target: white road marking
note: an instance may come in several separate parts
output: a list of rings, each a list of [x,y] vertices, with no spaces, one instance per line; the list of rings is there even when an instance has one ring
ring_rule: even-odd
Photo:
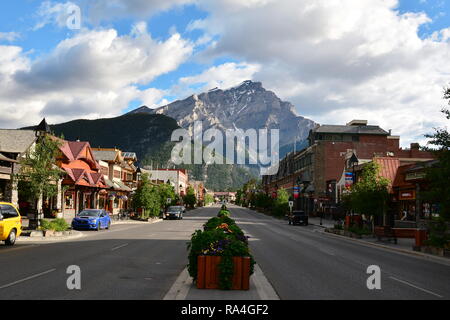
[[[0,289],[4,289],[15,285],[32,279],[45,275],[52,272],[56,271],[56,269],[52,269],[47,271],[22,279],[8,284],[7,284],[0,287]]]
[[[333,252],[319,248],[319,252],[320,250],[323,254],[324,253],[328,255],[335,256],[337,255]]]
[[[441,298],[443,298],[444,297],[440,295],[425,289],[421,288],[410,283],[396,278],[391,276],[389,278],[391,279],[399,282],[412,287],[419,290],[435,296]]]
[[[129,245],[127,242],[126,244],[125,244],[112,248],[111,251],[114,251],[120,249]]]

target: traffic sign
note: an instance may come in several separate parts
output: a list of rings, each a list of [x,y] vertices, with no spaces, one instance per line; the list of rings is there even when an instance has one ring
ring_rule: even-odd
[[[293,201],[289,201],[289,206],[291,209],[294,205],[294,202]]]

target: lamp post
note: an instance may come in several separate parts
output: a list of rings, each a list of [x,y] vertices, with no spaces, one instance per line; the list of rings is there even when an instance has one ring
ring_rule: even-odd
[[[355,167],[359,164],[359,160],[355,154],[354,152],[349,160],[349,167],[353,168],[352,169],[352,175],[353,181],[352,179],[353,185],[357,183],[356,178]],[[350,223],[352,223],[353,217],[352,210],[350,213]]]

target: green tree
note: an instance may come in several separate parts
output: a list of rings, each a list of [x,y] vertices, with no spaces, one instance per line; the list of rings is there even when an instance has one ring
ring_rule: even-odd
[[[210,194],[206,194],[205,197],[205,205],[208,205],[214,202],[214,197]]]
[[[274,200],[273,207],[272,211],[275,216],[283,216],[288,213],[289,207],[289,195],[287,191],[282,188],[277,191],[277,198]]]
[[[435,147],[433,148],[427,147],[428,150],[434,153],[438,161],[437,165],[432,167],[427,170],[427,179],[429,182],[429,191],[424,193],[424,199],[436,202],[440,204],[440,217],[446,221],[450,221],[450,179],[449,181],[450,173],[450,133],[445,128],[438,128],[434,134],[430,135],[426,135],[426,137],[431,139],[427,144]],[[450,110],[444,108],[442,112],[449,121],[450,119]],[[447,88],[445,92],[444,98],[450,102],[450,88]]]
[[[196,196],[195,195],[195,191],[193,187],[189,186],[187,189],[186,194],[183,198],[184,203],[188,206],[192,208],[194,208],[194,207],[197,202]]]
[[[171,205],[175,205],[177,203],[178,197],[177,197],[173,186],[169,184],[160,184],[156,186],[157,192],[159,196],[160,200],[160,205],[162,208],[166,208]],[[171,199],[171,203],[167,203],[167,199]]]
[[[62,173],[56,164],[56,160],[59,154],[60,141],[48,135],[46,135],[37,141],[33,150],[27,153],[24,158],[20,160],[21,169],[17,176],[19,182],[19,186],[26,186],[23,190],[28,198],[36,201],[42,196],[52,197],[57,195],[58,190],[57,181],[62,177]]]
[[[364,166],[359,181],[352,187],[351,192],[344,201],[348,202],[349,205],[352,210],[358,213],[367,215],[373,218],[376,216],[383,216],[387,210],[387,204],[389,196],[388,188],[390,181],[385,178],[380,176],[380,165],[374,162],[370,162]]]
[[[141,218],[146,219],[149,217],[154,217],[160,214],[161,205],[160,203],[161,199],[159,194],[157,188],[151,184],[148,174],[143,174],[141,182],[134,195],[132,199],[133,206],[136,208],[142,208]]]

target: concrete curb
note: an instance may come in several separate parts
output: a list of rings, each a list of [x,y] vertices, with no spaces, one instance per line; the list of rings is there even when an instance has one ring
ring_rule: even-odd
[[[112,225],[117,225],[132,224],[136,225],[143,224],[141,225],[152,224],[157,223],[163,221],[163,219],[155,219],[152,221],[127,221],[129,220],[123,221],[112,221]]]
[[[250,278],[251,285],[250,290],[255,290],[261,301],[262,300],[280,300],[278,295],[260,268],[256,263],[254,273]],[[164,297],[163,300],[186,300],[186,298],[189,294],[190,290],[200,290],[195,287],[193,281],[188,272],[187,268],[185,268],[178,277],[170,289]],[[211,292],[218,293],[219,297],[222,291],[218,290],[208,290],[201,290],[204,295],[204,300],[211,300],[212,298]],[[231,299],[228,297],[224,297],[217,300],[226,300]],[[229,292],[224,291],[224,295]],[[245,295],[247,292],[241,292]]]
[[[84,236],[82,232],[74,230],[72,230],[72,235],[68,236],[52,237],[26,237],[22,236],[17,239],[17,243],[38,242],[55,242],[69,240],[76,239],[80,238]]]
[[[387,246],[381,244],[369,242],[363,240],[352,238],[347,237],[330,233],[322,231],[320,233],[344,240],[344,241],[357,242],[363,245],[368,246],[375,247],[396,252],[398,253],[410,255],[418,257],[425,258],[428,260],[435,260],[435,262],[439,262],[444,264],[450,266],[450,259],[445,258],[420,252],[398,248]]]

